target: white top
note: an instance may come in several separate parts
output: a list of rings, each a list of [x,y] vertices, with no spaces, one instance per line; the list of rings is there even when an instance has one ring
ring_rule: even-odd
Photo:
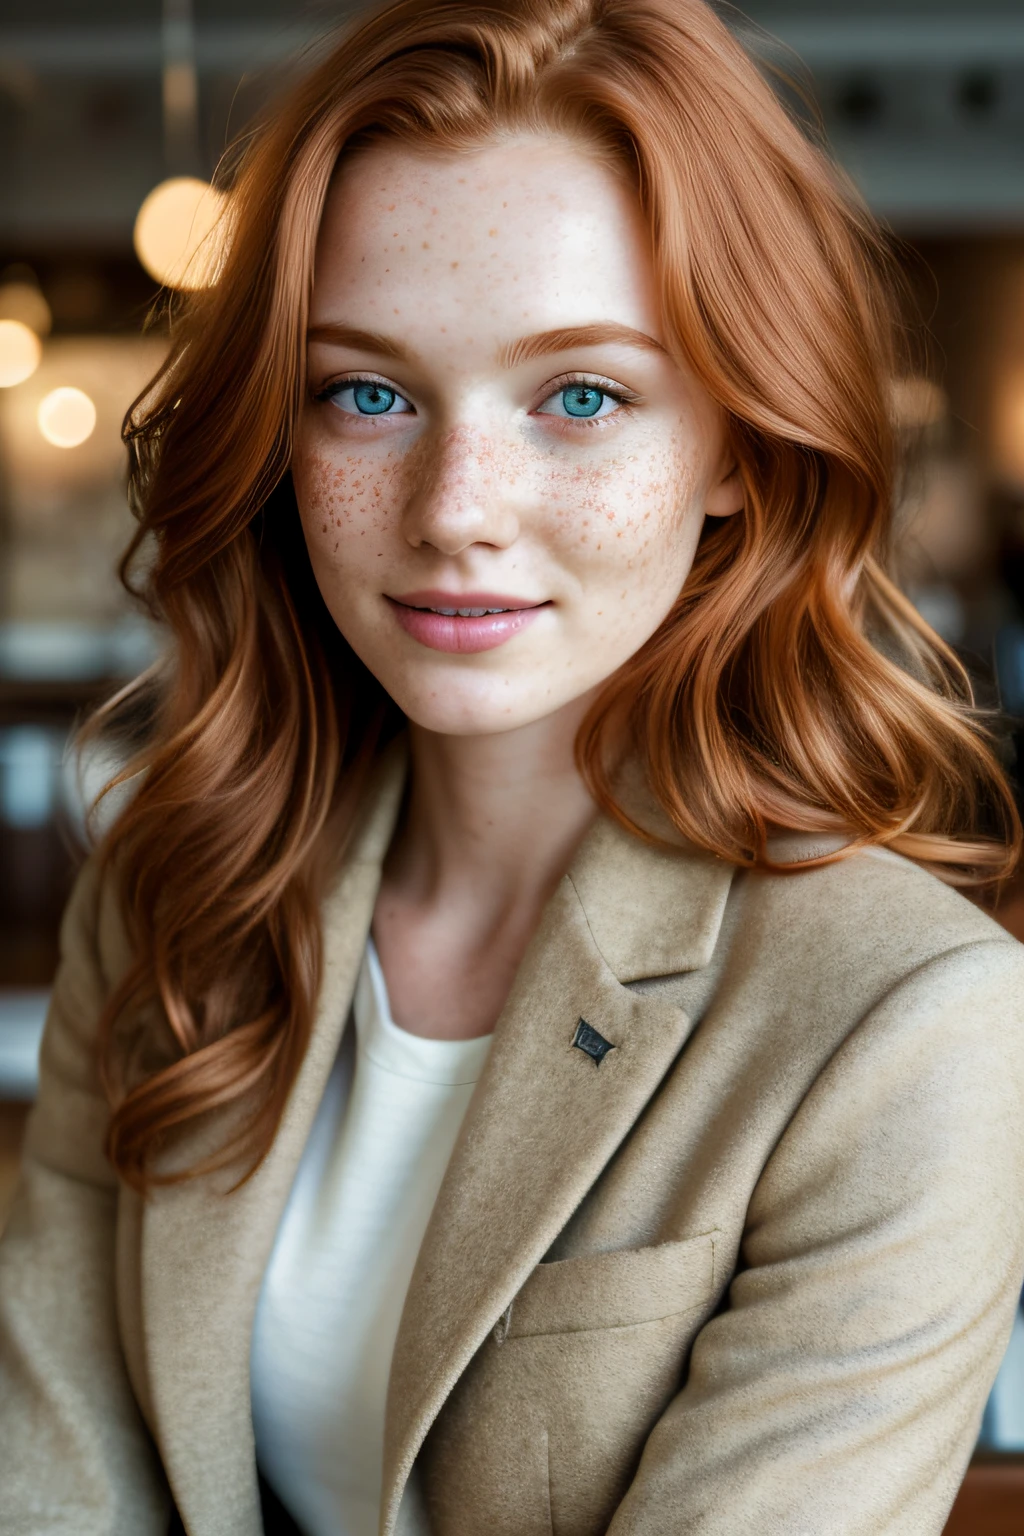
[[[251,1392],[257,1455],[262,1474],[308,1536],[377,1536],[379,1515],[385,1399],[394,1343],[411,1273],[458,1132],[490,1047],[491,1037],[452,1041],[414,1036],[392,1022],[382,970],[369,939],[354,997],[355,1032],[347,1028],[296,1175],[262,1285],[252,1339]]]

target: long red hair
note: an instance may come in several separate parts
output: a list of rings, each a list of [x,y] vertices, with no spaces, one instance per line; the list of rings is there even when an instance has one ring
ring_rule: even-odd
[[[1015,862],[1020,834],[1013,800],[976,716],[964,671],[883,572],[899,455],[889,397],[899,365],[886,254],[873,225],[830,162],[789,117],[747,54],[703,0],[394,0],[349,28],[249,139],[233,179],[230,248],[219,280],[175,318],[168,361],[126,421],[132,503],[140,524],[124,565],[174,641],[166,667],[107,706],[100,729],[146,704],[147,737],[124,771],[136,788],[100,847],[119,888],[136,960],[107,1003],[101,1034],[112,1112],[107,1151],[123,1178],[144,1188],[153,1153],[179,1125],[241,1098],[254,1106],[241,1131],[203,1169],[245,1155],[254,1167],[269,1147],[309,1037],[320,972],[319,903],[330,851],[341,847],[365,778],[399,714],[335,630],[311,578],[288,473],[293,429],[304,391],[304,340],[318,225],[331,176],[345,148],[384,136],[449,150],[475,146],[503,131],[556,130],[597,146],[630,176],[651,232],[668,336],[726,412],[747,495],[743,514],[709,523],[673,613],[608,687],[579,734],[577,758],[599,802],[616,815],[607,738],[627,699],[633,739],[657,797],[683,836],[739,865],[764,864],[773,827],[843,828],[855,843],[884,843],[963,883],[1000,879]]]

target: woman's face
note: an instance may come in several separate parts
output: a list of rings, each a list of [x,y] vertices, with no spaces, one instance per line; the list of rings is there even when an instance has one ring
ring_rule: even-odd
[[[568,140],[536,136],[502,142],[471,153],[426,153],[389,143],[361,151],[342,165],[332,185],[319,237],[309,335],[308,392],[295,446],[292,476],[318,586],[342,634],[410,719],[430,731],[464,735],[510,730],[584,701],[649,638],[669,611],[689,572],[703,516],[735,511],[742,495],[725,454],[722,416],[696,379],[667,356],[646,233],[632,194],[608,167]]]

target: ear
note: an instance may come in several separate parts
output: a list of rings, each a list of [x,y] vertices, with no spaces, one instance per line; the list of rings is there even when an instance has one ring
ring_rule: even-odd
[[[705,516],[726,517],[743,510],[745,495],[741,474],[736,463],[732,461],[721,476],[711,486],[704,505]]]

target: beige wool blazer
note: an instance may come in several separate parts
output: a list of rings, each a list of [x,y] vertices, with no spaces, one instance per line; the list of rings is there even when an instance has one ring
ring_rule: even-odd
[[[412,1465],[423,1500],[416,1524],[440,1536],[858,1536],[939,1534],[975,1440],[983,1404],[1007,1340],[1024,1270],[1024,950],[965,900],[908,862],[878,851],[793,876],[742,872],[694,850],[653,848],[601,817],[550,900],[510,994],[423,1241],[395,1347],[388,1398],[380,1533],[391,1536]],[[86,867],[69,910],[19,1194],[0,1251],[0,1529],[4,1536],[164,1536],[172,1497],[191,1536],[259,1536],[261,1522],[249,1394],[250,1338],[257,1296],[279,1218],[344,1027],[405,771],[394,752],[379,773],[357,840],[324,907],[325,965],[314,1034],[270,1156],[235,1194],[225,1174],[159,1190],[145,1202],[118,1185],[100,1150],[107,1111],[97,1078],[94,1033],[103,998],[127,959],[115,898]],[[225,1135],[225,1121],[192,1131],[173,1157],[195,1159]],[[581,1018],[612,1047],[599,1063],[574,1044]]]

